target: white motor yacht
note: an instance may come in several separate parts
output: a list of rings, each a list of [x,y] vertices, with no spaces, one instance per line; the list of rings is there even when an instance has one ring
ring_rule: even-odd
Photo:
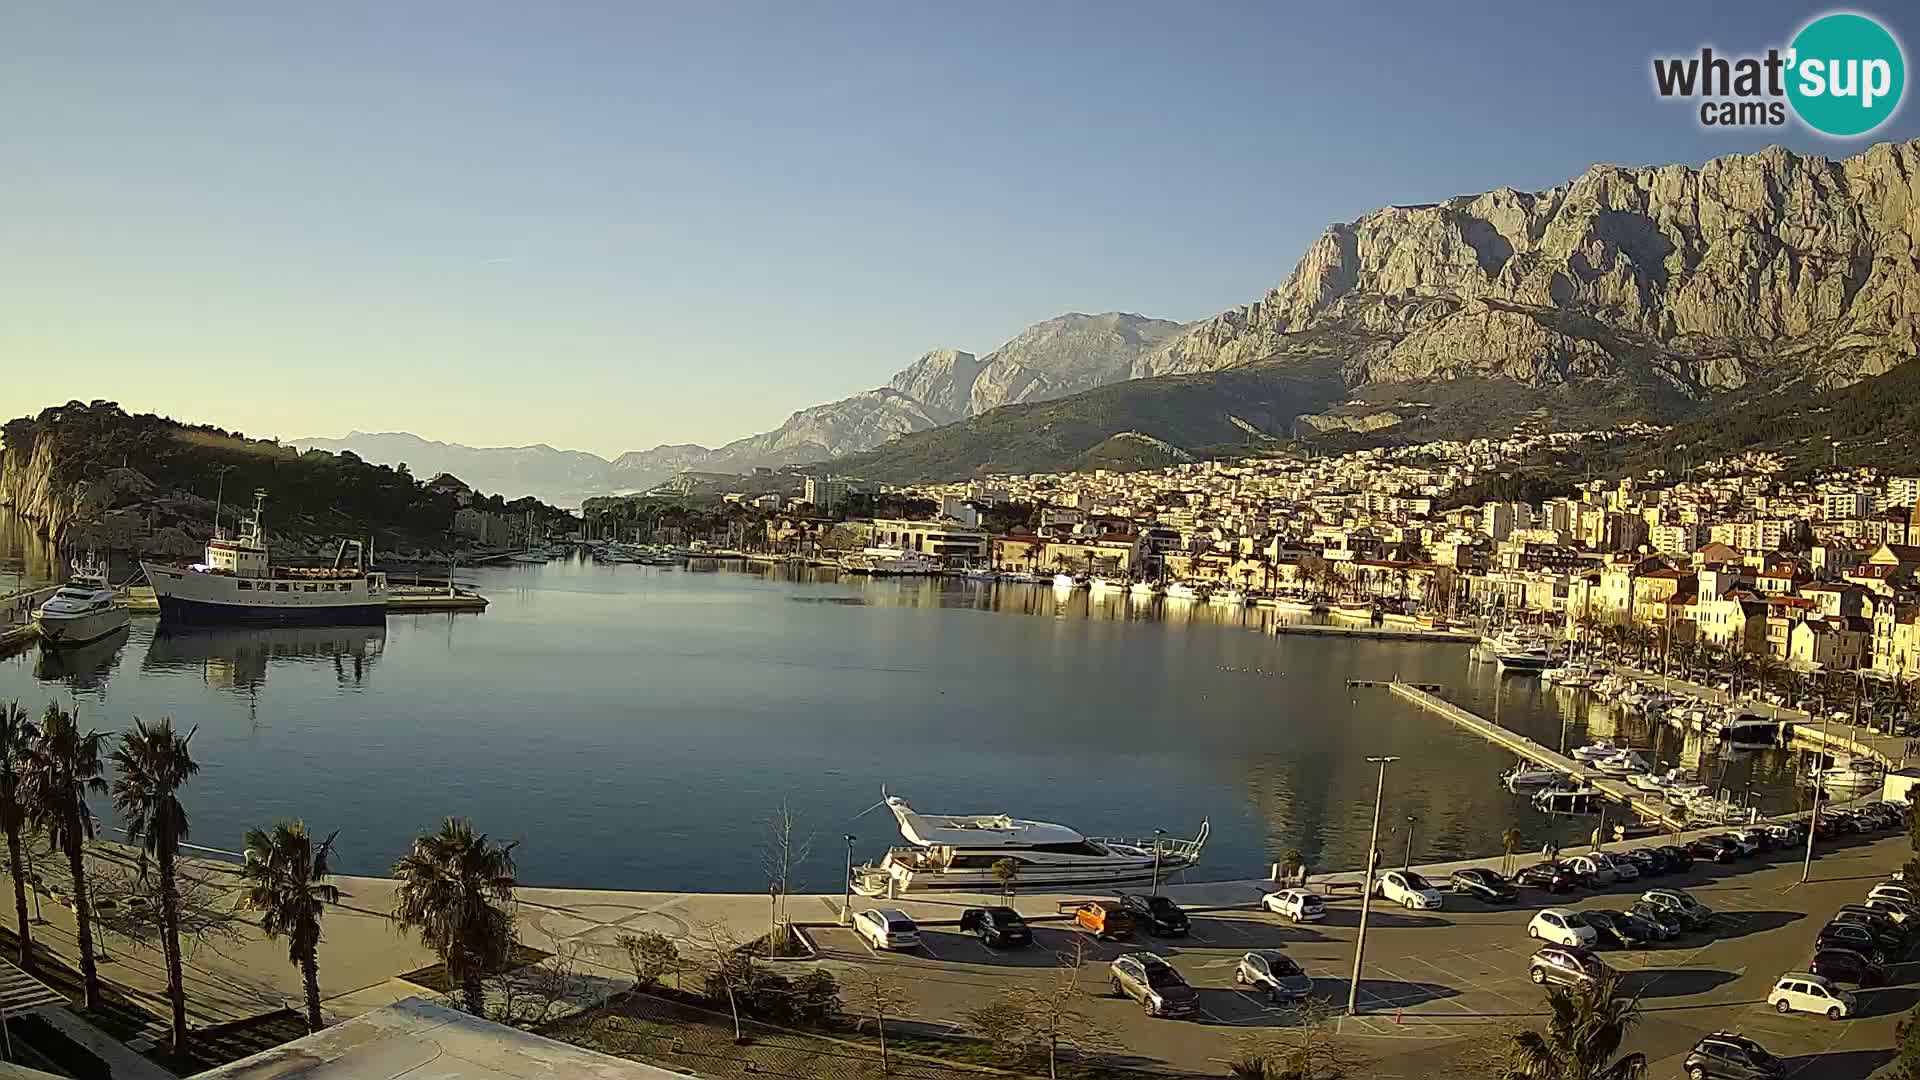
[[[1042,891],[1101,889],[1160,880],[1196,864],[1211,828],[1204,820],[1194,839],[1155,838],[1122,840],[1089,837],[1067,826],[1000,815],[921,814],[903,799],[889,795],[881,803],[893,814],[909,846],[892,848],[879,862],[853,867],[852,888],[866,896],[888,896],[940,890],[994,893],[1005,886],[993,866],[1006,859],[1017,865],[1014,881],[1021,888]]]
[[[119,599],[109,583],[105,563],[89,555],[87,560],[74,562],[71,578],[40,606],[34,617],[42,643],[54,647],[79,645],[98,640],[126,626],[131,618],[127,606]]]
[[[1235,588],[1226,588],[1212,593],[1210,597],[1210,603],[1227,606],[1244,607],[1248,602],[1248,596],[1243,590]]]
[[[1504,672],[1527,673],[1538,673],[1546,669],[1551,661],[1550,651],[1539,640],[1506,633],[1495,640],[1491,649],[1500,670]]]
[[[1161,593],[1161,586],[1155,583],[1147,581],[1137,581],[1130,586],[1129,591],[1134,597],[1149,598]]]
[[[1058,590],[1069,591],[1083,586],[1085,582],[1068,573],[1059,573],[1054,576],[1052,580],[1053,587]]]
[[[1187,600],[1194,600],[1203,599],[1204,595],[1200,589],[1190,584],[1183,582],[1173,582],[1166,586],[1165,594],[1168,599]]]
[[[1504,772],[1501,777],[1501,783],[1510,790],[1517,790],[1524,787],[1539,787],[1554,784],[1561,778],[1561,774],[1553,769],[1521,760]]]
[[[1885,783],[1885,769],[1877,760],[1866,757],[1842,755],[1835,759],[1833,765],[1823,768],[1816,765],[1809,773],[1809,781],[1817,784],[1832,797],[1844,799],[1852,798],[1880,788]]]
[[[1096,576],[1090,579],[1089,588],[1094,592],[1116,592],[1125,591],[1128,587],[1126,583],[1120,580]]]

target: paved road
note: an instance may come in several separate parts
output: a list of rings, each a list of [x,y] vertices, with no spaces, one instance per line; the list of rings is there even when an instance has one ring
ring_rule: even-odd
[[[1653,1058],[1652,1077],[1678,1077],[1681,1059],[1702,1032],[1740,1029],[1787,1058],[1800,1076],[1863,1077],[1889,1056],[1896,1020],[1920,1001],[1920,963],[1897,967],[1893,987],[1862,992],[1863,1017],[1837,1023],[1801,1015],[1778,1016],[1763,1001],[1778,974],[1805,966],[1814,936],[1830,911],[1857,898],[1908,855],[1903,835],[1823,853],[1812,882],[1801,886],[1799,861],[1790,851],[1727,867],[1707,867],[1657,884],[1685,886],[1718,912],[1713,929],[1652,950],[1606,954],[1643,1003],[1643,1020],[1629,1044]],[[1274,1007],[1236,988],[1232,978],[1239,954],[1252,948],[1282,948],[1315,977],[1317,996],[1345,1005],[1359,903],[1341,899],[1323,924],[1299,927],[1258,911],[1236,910],[1200,913],[1189,940],[1093,945],[1078,980],[1095,997],[1089,1010],[1129,1054],[1182,1069],[1218,1073],[1238,1034],[1295,1022],[1292,1010]],[[1458,1052],[1461,1040],[1535,1022],[1544,1009],[1543,992],[1527,979],[1526,963],[1534,948],[1523,927],[1547,897],[1529,890],[1518,906],[1497,908],[1449,895],[1444,912],[1377,911],[1369,930],[1367,967],[1360,987],[1363,1015],[1340,1021],[1342,1035],[1377,1064],[1376,1076],[1432,1076],[1434,1063]],[[929,929],[922,954],[876,954],[848,929],[811,929],[829,967],[881,966],[909,985],[917,1019],[934,1024],[951,1021],[1013,981],[1049,979],[1072,938],[1067,929],[1041,924],[1032,950],[993,951],[948,926]],[[1108,994],[1106,961],[1135,948],[1149,948],[1171,960],[1201,992],[1200,1022],[1147,1019],[1135,1003]],[[1579,908],[1627,906],[1644,883],[1558,904]]]

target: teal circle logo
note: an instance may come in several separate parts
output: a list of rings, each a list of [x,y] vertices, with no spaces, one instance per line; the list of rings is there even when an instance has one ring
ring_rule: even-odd
[[[1803,122],[1818,132],[1834,137],[1852,137],[1869,133],[1890,118],[1899,105],[1904,88],[1904,56],[1898,41],[1874,19],[1851,13],[1832,13],[1813,20],[1794,37],[1787,93],[1793,109]]]

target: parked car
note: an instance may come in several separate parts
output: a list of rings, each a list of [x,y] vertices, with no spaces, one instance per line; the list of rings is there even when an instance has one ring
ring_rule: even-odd
[[[1325,918],[1326,906],[1323,897],[1308,890],[1295,888],[1268,893],[1262,898],[1261,905],[1266,910],[1283,916],[1296,923],[1316,922]]]
[[[1736,830],[1731,834],[1737,843],[1741,845],[1744,854],[1750,855],[1772,850],[1774,846],[1773,838],[1769,829],[1763,826],[1753,826]]]
[[[1375,894],[1384,900],[1401,904],[1405,908],[1416,910],[1440,910],[1443,906],[1443,895],[1420,875],[1409,870],[1396,870],[1382,874],[1375,884]]]
[[[852,928],[876,950],[902,950],[919,948],[921,943],[918,927],[908,915],[896,909],[867,909],[856,914],[852,921]]]
[[[1647,847],[1633,849],[1622,853],[1617,857],[1628,861],[1638,870],[1641,877],[1659,876],[1667,872],[1668,867],[1666,858],[1659,848]]]
[[[1553,984],[1565,986],[1576,986],[1595,982],[1607,973],[1608,967],[1589,951],[1580,947],[1550,944],[1540,947],[1529,960],[1529,978],[1538,985]]]
[[[1466,868],[1452,873],[1449,878],[1449,884],[1453,892],[1466,894],[1490,903],[1509,903],[1517,899],[1518,891],[1514,884],[1496,871],[1484,868]]]
[[[1115,901],[1094,900],[1081,903],[1074,909],[1073,920],[1076,927],[1092,934],[1097,938],[1126,938],[1132,935],[1134,928],[1132,916]]]
[[[1889,899],[1911,906],[1915,904],[1915,893],[1913,888],[1905,884],[1896,882],[1884,882],[1873,887],[1868,894],[1867,899]]]
[[[1559,893],[1570,892],[1582,885],[1582,878],[1563,862],[1550,862],[1536,864],[1522,869],[1513,879],[1517,885]]]
[[[1640,948],[1658,935],[1657,931],[1649,929],[1644,922],[1624,912],[1605,909],[1580,911],[1581,918],[1596,930],[1597,938],[1595,944],[1613,944],[1625,948]]]
[[[1000,906],[996,907],[968,909],[962,913],[959,926],[962,931],[975,933],[984,945],[1001,947],[1030,945],[1034,939],[1031,929],[1021,916],[1011,908]]]
[[[1110,965],[1110,983],[1115,994],[1139,1001],[1151,1017],[1175,1017],[1192,1015],[1197,1010],[1198,994],[1167,961],[1153,953],[1129,953],[1116,958]]]
[[[1636,900],[1630,905],[1628,912],[1652,928],[1658,940],[1671,940],[1683,934],[1686,928],[1686,924],[1677,913],[1661,909],[1643,900]]]
[[[1804,845],[1806,838],[1806,827],[1797,822],[1770,825],[1768,831],[1776,848],[1786,848]]]
[[[1616,880],[1610,861],[1603,856],[1589,855],[1578,855],[1568,860],[1570,867],[1577,873],[1581,874],[1596,888],[1602,888],[1611,884]]]
[[[1906,943],[1909,928],[1894,920],[1887,909],[1894,902],[1883,900],[1872,901],[1872,906],[1866,903],[1842,905],[1836,912],[1831,921],[1858,923],[1872,928],[1875,933],[1903,948]]]
[[[1589,923],[1581,914],[1565,908],[1546,908],[1538,912],[1529,923],[1527,929],[1529,937],[1565,946],[1588,947],[1594,945],[1599,936],[1597,928]]]
[[[1890,954],[1890,950],[1873,927],[1850,921],[1836,921],[1825,924],[1817,934],[1814,945],[1815,949],[1844,948],[1859,952],[1878,963],[1884,963]]]
[[[1701,1038],[1683,1062],[1683,1070],[1690,1080],[1780,1080],[1785,1074],[1784,1065],[1756,1042],[1736,1033],[1715,1032]]]
[[[1614,881],[1623,883],[1637,881],[1640,876],[1639,867],[1632,861],[1614,853],[1594,852],[1590,857],[1612,872]]]
[[[1266,992],[1269,1002],[1297,1001],[1306,998],[1312,990],[1312,979],[1291,958],[1276,950],[1258,950],[1245,953],[1236,969],[1235,982]]]
[[[1740,847],[1732,838],[1722,835],[1713,835],[1695,839],[1688,844],[1688,851],[1695,859],[1725,864],[1734,862],[1740,856]]]
[[[1865,986],[1877,986],[1885,983],[1887,976],[1886,968],[1869,955],[1851,948],[1831,947],[1818,950],[1809,965],[1809,971],[1834,981]]]
[[[1669,872],[1683,872],[1691,868],[1693,861],[1693,857],[1685,847],[1677,845],[1663,845],[1657,849],[1665,859]]]
[[[1165,896],[1155,895],[1123,894],[1118,898],[1122,907],[1132,917],[1137,927],[1144,927],[1152,936],[1186,936],[1190,931],[1190,919],[1180,907]]]
[[[1662,910],[1676,913],[1690,928],[1697,929],[1707,926],[1711,922],[1713,911],[1683,890],[1677,889],[1651,889],[1641,895],[1642,900]]]
[[[1736,857],[1745,858],[1756,854],[1761,850],[1759,837],[1750,835],[1750,831],[1716,834],[1716,838],[1732,844],[1736,852]]]
[[[1897,926],[1904,930],[1913,928],[1915,924],[1910,921],[1916,913],[1914,907],[1893,899],[1883,896],[1864,901],[1863,906],[1882,915]]]
[[[1802,1012],[1824,1015],[1833,1021],[1852,1015],[1856,1006],[1856,999],[1852,993],[1842,990],[1827,978],[1816,973],[1790,973],[1781,976],[1767,998],[1767,1003],[1781,1013]]]

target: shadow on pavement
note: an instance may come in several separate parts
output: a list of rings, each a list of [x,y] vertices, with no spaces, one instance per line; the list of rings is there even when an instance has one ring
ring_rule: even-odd
[[[1192,924],[1192,936],[1186,939],[1169,939],[1176,947],[1185,948],[1194,947],[1216,949],[1241,950],[1284,948],[1290,945],[1324,942],[1328,939],[1311,924],[1272,923],[1245,919],[1195,919]]]
[[[1709,929],[1714,941],[1732,940],[1754,934],[1772,931],[1807,918],[1804,913],[1770,910],[1755,911],[1723,911],[1717,912]]]
[[[1874,988],[1853,988],[1859,1001],[1858,1019],[1906,1013],[1920,1003],[1920,987],[1900,987]]]
[[[1410,1007],[1442,999],[1459,997],[1460,991],[1452,987],[1437,984],[1391,979],[1362,978],[1359,984],[1361,1009],[1392,1009],[1398,1007]],[[1349,995],[1350,979],[1337,977],[1325,978],[1316,976],[1312,995],[1339,1004],[1345,1004]]]
[[[1891,1049],[1871,1049],[1804,1055],[1782,1059],[1789,1076],[1817,1077],[1821,1080],[1864,1080],[1895,1057]]]
[[[1377,905],[1368,916],[1369,929],[1432,927],[1450,925],[1443,919],[1431,916],[1406,913],[1396,908],[1383,911]],[[1360,912],[1357,907],[1349,909],[1329,909],[1325,918],[1319,926],[1359,927]]]
[[[1681,997],[1704,993],[1735,981],[1739,977],[1734,972],[1699,968],[1674,968],[1670,969],[1645,969],[1624,971],[1619,974],[1620,992],[1627,995],[1644,998]]]

